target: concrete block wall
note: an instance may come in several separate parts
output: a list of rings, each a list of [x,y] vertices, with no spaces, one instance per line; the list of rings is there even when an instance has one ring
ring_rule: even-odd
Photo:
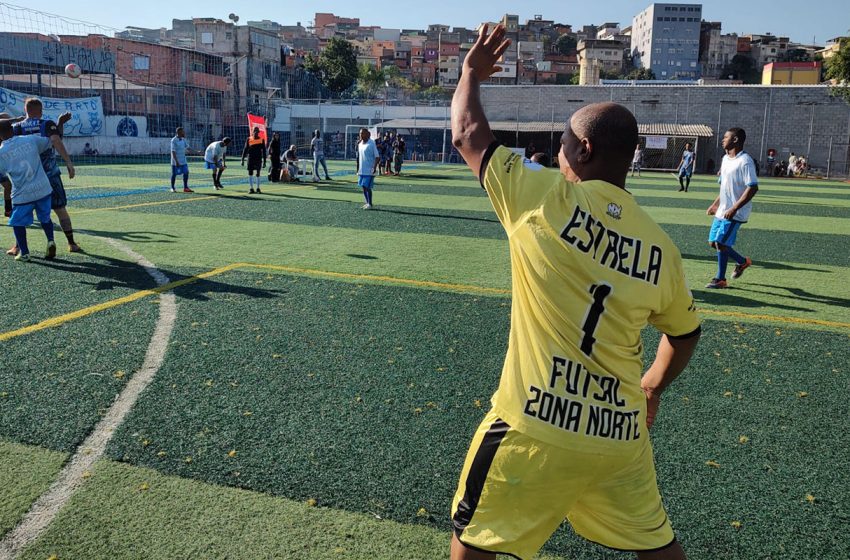
[[[777,149],[779,159],[786,159],[790,153],[807,154],[811,167],[825,170],[829,164],[833,173],[847,172],[850,137],[850,104],[829,95],[829,88],[821,86],[782,87],[741,86],[484,86],[481,91],[487,117],[496,120],[549,121],[565,124],[576,110],[589,103],[611,101],[624,105],[634,113],[639,123],[705,124],[711,127],[715,135],[699,141],[698,162],[704,167],[710,158],[719,163],[723,153],[719,146],[719,139],[728,128],[741,126],[747,133],[746,150],[764,165],[768,148]]]

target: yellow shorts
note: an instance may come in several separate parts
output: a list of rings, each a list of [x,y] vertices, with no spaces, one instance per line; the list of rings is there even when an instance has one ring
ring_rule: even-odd
[[[460,541],[471,548],[512,555],[522,559],[531,559],[566,518],[580,536],[609,548],[632,551],[660,550],[673,544],[675,538],[658,491],[651,447],[648,442],[634,454],[615,456],[582,453],[550,445],[517,432],[490,410],[475,434],[463,468],[452,508],[454,530]]]

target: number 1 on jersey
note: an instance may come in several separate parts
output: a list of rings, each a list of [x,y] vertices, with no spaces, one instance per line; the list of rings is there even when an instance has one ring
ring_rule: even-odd
[[[612,293],[612,287],[607,284],[600,284],[596,285],[592,285],[589,290],[593,297],[593,301],[588,311],[584,322],[582,328],[584,335],[581,342],[580,348],[582,352],[589,356],[596,341],[594,334],[597,328],[600,317],[604,310],[604,300]]]

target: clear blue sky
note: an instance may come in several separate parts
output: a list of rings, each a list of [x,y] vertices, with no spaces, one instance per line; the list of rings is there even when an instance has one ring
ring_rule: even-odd
[[[171,18],[218,17],[224,20],[231,11],[240,15],[240,21],[270,19],[287,25],[300,21],[306,26],[316,12],[329,12],[348,17],[360,17],[362,24],[393,28],[425,28],[430,22],[472,27],[484,19],[495,20],[505,13],[519,13],[522,22],[536,14],[578,27],[585,24],[597,24],[607,21],[619,21],[622,26],[629,25],[633,16],[649,5],[650,1],[620,0],[579,2],[568,0],[539,0],[532,2],[522,2],[502,0],[370,0],[359,2],[338,0],[264,1],[240,2],[233,0],[181,1],[148,0],[141,2],[112,1],[76,4],[57,0],[42,0],[36,4],[39,10],[121,29],[130,25],[155,28],[170,27]],[[816,0],[810,3],[787,0],[706,0],[703,4],[703,19],[723,22],[723,33],[771,33],[809,44],[814,36],[821,45],[829,38],[847,34],[850,27],[850,11],[847,0]],[[24,5],[21,0],[10,0],[10,4]]]

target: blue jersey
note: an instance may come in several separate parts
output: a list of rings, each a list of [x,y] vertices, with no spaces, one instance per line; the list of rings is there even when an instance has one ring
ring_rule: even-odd
[[[59,135],[59,128],[53,121],[44,119],[29,118],[13,126],[14,135],[22,136],[37,134],[43,137],[49,138],[54,135]],[[55,153],[53,149],[49,149],[41,153],[41,161],[44,171],[49,177],[56,176],[61,174],[56,158]]]
[[[690,170],[694,163],[694,152],[686,150],[683,153],[683,159],[682,168],[686,170]]]

